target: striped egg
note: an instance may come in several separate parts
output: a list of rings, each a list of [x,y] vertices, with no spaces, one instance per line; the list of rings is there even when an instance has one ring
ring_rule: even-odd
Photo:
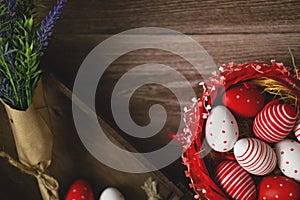
[[[227,193],[231,198],[236,199],[254,200],[256,197],[256,189],[255,184],[253,180],[249,174],[240,166],[234,161],[222,161],[217,167],[215,171],[216,179],[219,184]]]
[[[258,139],[252,138],[244,138],[237,141],[234,147],[234,154],[236,159],[241,166],[247,171],[252,174],[257,175],[265,175],[273,171],[276,166],[277,161],[275,152],[274,151],[269,145],[262,141]]]
[[[292,130],[295,124],[296,120],[296,113],[295,109],[291,106],[286,104],[276,104],[278,105],[273,105],[265,107],[255,118],[253,125],[253,130],[255,135],[259,138],[267,142],[271,143],[278,142],[284,139]]]
[[[295,126],[293,130],[296,137],[299,142],[300,142],[300,117],[297,121]]]

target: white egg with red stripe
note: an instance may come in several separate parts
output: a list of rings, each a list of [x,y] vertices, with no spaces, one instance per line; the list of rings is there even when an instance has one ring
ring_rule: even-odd
[[[276,155],[272,148],[269,145],[262,141],[258,139],[252,138],[244,138],[237,141],[234,147],[234,154],[236,159],[241,166],[242,167],[247,171],[252,174],[257,175],[264,175],[268,174],[273,171],[276,166],[277,158],[276,160]]]
[[[226,192],[231,198],[236,199],[241,199],[254,200],[256,197],[256,189],[255,184],[253,180],[249,174],[240,166],[234,161],[222,161],[217,167],[215,171],[215,175],[216,179],[219,184]]]
[[[276,104],[278,105],[273,105],[265,107],[256,117],[253,124],[253,130],[256,136],[263,140],[267,142],[273,143],[274,142],[278,142],[286,138],[286,137],[292,130],[295,124],[296,120],[296,115],[297,115],[295,110],[292,106],[285,104]]]
[[[283,174],[298,181],[300,181],[300,143],[290,139],[285,139],[275,145],[275,148],[278,160],[278,165]]]
[[[300,118],[298,118],[298,119],[295,126],[293,130],[296,137],[299,142],[300,142]]]

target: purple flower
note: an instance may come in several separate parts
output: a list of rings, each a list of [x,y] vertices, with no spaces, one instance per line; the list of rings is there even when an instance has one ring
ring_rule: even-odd
[[[10,13],[11,18],[12,17],[16,10],[16,0],[6,0],[6,4],[8,5]]]
[[[57,3],[57,4],[53,9],[53,11],[50,11],[47,17],[43,20],[41,22],[39,30],[37,32],[37,49],[38,51],[42,51],[48,44],[48,40],[51,35],[52,35],[52,31],[54,27],[55,24],[59,18],[64,4],[68,0],[58,0]]]

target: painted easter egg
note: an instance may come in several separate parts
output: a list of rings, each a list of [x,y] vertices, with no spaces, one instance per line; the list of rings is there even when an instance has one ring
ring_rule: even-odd
[[[293,178],[298,181],[300,181],[300,144],[297,142],[293,140],[289,139],[285,139],[275,145],[275,148],[278,161],[278,165],[283,174],[287,176],[288,177]]]
[[[105,189],[101,194],[99,200],[125,200],[124,196],[121,193],[118,189],[111,187],[109,187]]]
[[[293,130],[296,137],[299,142],[300,142],[300,117],[297,121],[295,126]]]
[[[252,174],[259,175],[265,175],[273,171],[276,166],[277,158],[276,160],[276,155],[272,148],[269,145],[262,141],[258,139],[254,138],[244,138],[239,140],[238,140],[234,146],[234,154],[237,161],[245,170]]]
[[[292,130],[295,124],[296,120],[296,113],[295,109],[291,106],[286,104],[276,104],[278,105],[273,105],[265,108],[256,116],[253,125],[253,130],[256,136],[265,141],[271,143],[278,142],[284,139]]]
[[[300,198],[300,187],[298,183],[292,179],[288,178],[284,176],[268,176],[264,178],[260,181],[259,187],[259,191],[258,200],[299,200]]]
[[[234,199],[243,199],[254,200],[256,197],[256,188],[253,180],[251,177],[237,162],[233,161],[222,161],[217,167],[215,171],[215,174],[216,180],[220,186],[224,189],[229,196]]]
[[[206,135],[206,140],[210,147],[216,151],[221,152],[225,152],[230,151],[233,147],[235,142],[237,141],[239,134],[238,126],[236,120],[232,114],[225,106],[219,105],[215,107],[214,107],[208,117],[206,123],[205,133]]]
[[[74,182],[69,189],[68,192],[66,196],[66,200],[94,200],[93,193],[90,185],[87,181],[83,180],[78,180]]]
[[[222,98],[223,104],[227,106],[232,112],[235,115],[239,117],[247,118],[251,118],[257,115],[257,113],[261,111],[265,104],[264,96],[263,96],[258,88],[254,86],[248,87],[243,86],[245,85],[241,85],[232,88],[225,92],[225,93]]]

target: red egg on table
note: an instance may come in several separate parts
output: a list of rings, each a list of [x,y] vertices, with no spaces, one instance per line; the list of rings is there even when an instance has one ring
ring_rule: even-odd
[[[94,200],[94,198],[92,190],[90,185],[87,181],[83,180],[78,180],[74,182],[69,189],[67,194],[65,200]]]
[[[292,179],[288,178],[284,176],[268,176],[264,178],[260,181],[259,187],[259,191],[258,200],[299,200],[300,198],[300,187],[298,183]]]
[[[256,116],[258,112],[260,112],[262,108],[263,108],[265,104],[265,100],[263,96],[258,88],[254,86],[247,87],[243,85],[241,85],[232,88],[225,92],[222,99],[224,105],[226,105],[233,113],[235,115],[239,117],[246,118],[251,118]]]
[[[275,105],[272,105],[268,107],[265,107],[255,118],[253,125],[253,130],[255,135],[261,139],[267,142],[271,143],[278,142],[286,138],[288,134],[292,131],[296,121],[297,114],[294,108],[291,106],[287,104],[279,104]]]
[[[217,167],[215,171],[216,179],[219,184],[226,192],[231,198],[236,199],[241,199],[254,200],[256,197],[256,189],[255,184],[252,178],[251,177],[237,162],[233,161],[222,161]]]
[[[244,169],[250,173],[255,175],[259,175],[259,176],[268,174],[273,171],[276,166],[277,161],[275,152],[273,150],[269,145],[262,141],[258,139],[254,138],[245,138],[238,140],[234,146],[234,154],[237,161]]]

